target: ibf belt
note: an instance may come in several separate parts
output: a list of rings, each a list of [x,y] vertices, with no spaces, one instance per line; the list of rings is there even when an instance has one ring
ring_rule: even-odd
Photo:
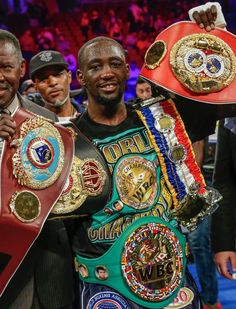
[[[16,125],[16,132],[12,140],[4,143],[1,159],[1,200],[0,233],[3,238],[0,243],[0,295],[4,290],[30,248],[38,236],[49,213],[57,200],[61,194],[71,167],[72,160],[74,152],[74,141],[70,131],[60,125],[54,124],[45,118],[33,114],[19,107],[13,115]]]
[[[185,250],[185,238],[179,231],[170,224],[159,218],[151,217],[146,217],[137,220],[127,228],[111,247],[103,256],[94,259],[90,259],[77,256],[79,274],[80,278],[86,282],[106,285],[116,290],[125,297],[142,306],[149,308],[163,308],[173,301],[182,285],[186,265]]]
[[[155,41],[148,49],[145,56],[145,63],[142,68],[140,74],[143,77],[163,88],[184,97],[201,102],[216,104],[236,103],[236,98],[235,90],[236,82],[235,76],[236,74],[236,63],[235,59],[236,47],[236,36],[230,32],[217,28],[209,32],[204,29],[200,29],[195,22],[184,21],[173,24],[158,35]]]

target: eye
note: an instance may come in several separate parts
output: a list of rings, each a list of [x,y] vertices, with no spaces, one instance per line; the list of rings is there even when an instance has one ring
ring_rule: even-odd
[[[117,68],[121,66],[123,64],[117,61],[115,61],[111,63],[112,67]]]
[[[47,83],[47,79],[48,80],[45,76],[45,78],[40,78],[39,81],[41,83]]]
[[[98,71],[100,69],[100,65],[99,64],[95,64],[93,65],[89,68],[93,71]]]
[[[3,70],[6,74],[7,73],[11,72],[14,68],[10,65],[5,65],[3,66]]]
[[[64,75],[65,71],[63,71],[65,70],[61,71],[54,75],[57,76],[59,77]]]

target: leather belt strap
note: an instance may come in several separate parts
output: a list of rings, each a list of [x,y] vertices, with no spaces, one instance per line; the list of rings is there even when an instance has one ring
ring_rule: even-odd
[[[0,246],[0,296],[3,293],[6,287],[36,239],[39,235],[48,216],[52,208],[61,194],[71,167],[74,151],[74,141],[71,132],[60,125],[51,122],[44,118],[20,108],[12,115],[16,123],[16,133],[14,138],[20,142],[19,138],[22,131],[22,125],[29,120],[33,121],[37,118],[41,119],[52,126],[57,133],[62,147],[64,151],[58,154],[57,149],[53,144],[56,140],[55,146],[57,142],[56,138],[52,141],[49,133],[47,136],[42,133],[42,142],[38,138],[33,138],[28,144],[28,152],[24,153],[24,149],[21,149],[22,161],[29,159],[30,155],[34,159],[40,156],[39,148],[50,152],[50,147],[52,147],[51,152],[55,159],[57,155],[60,161],[60,155],[64,155],[63,163],[57,177],[51,176],[55,178],[48,186],[47,184],[41,188],[33,188],[32,184],[28,185],[22,182],[20,175],[18,175],[18,179],[13,174],[13,170],[18,168],[14,162],[13,158],[17,151],[16,147],[12,147],[11,141],[4,142],[3,151],[1,159],[1,195],[0,218],[0,233],[1,237]],[[23,220],[25,208],[24,193],[28,194],[31,198],[29,204],[35,202],[42,206],[37,216],[30,220]],[[15,201],[15,206],[20,205],[22,213],[17,217],[18,210],[14,210],[11,206]],[[22,194],[22,201],[13,198],[15,194]],[[28,127],[29,131],[26,135],[25,140],[29,137],[33,129]],[[48,174],[50,166],[44,169]],[[27,179],[28,170],[25,175]]]
[[[140,75],[157,85],[169,91],[186,98],[201,102],[216,104],[231,104],[236,102],[236,94],[235,89],[236,85],[235,70],[235,62],[233,54],[235,55],[236,51],[236,36],[228,31],[218,28],[208,32],[204,29],[200,29],[198,25],[194,22],[187,21],[183,21],[174,24],[164,30],[156,37],[155,41],[148,50],[145,56],[145,63],[140,71]],[[210,56],[209,61],[205,66],[210,66],[211,61],[217,63],[215,69],[220,69],[220,65],[226,70],[227,65],[223,65],[223,62],[219,56],[224,48],[225,44],[231,49],[232,59],[228,57],[227,61],[231,60],[231,65],[228,65],[228,72],[232,78],[228,83],[228,86],[222,89],[216,89],[209,93],[199,93],[191,91],[189,88],[184,86],[174,74],[171,68],[170,60],[175,51],[176,45],[178,43],[185,38],[189,36],[199,35],[199,45],[200,44],[210,41],[207,39],[203,39],[207,36],[215,38],[215,42],[214,47],[209,47]],[[194,59],[194,52],[197,49],[193,46],[191,55],[189,51],[189,58],[187,52],[186,53],[185,61],[183,67],[182,77],[186,82],[187,85],[189,81],[186,74],[187,70],[186,66],[191,65],[190,61],[192,56]],[[214,78],[214,73],[212,73],[212,80],[214,81],[218,79],[220,84],[223,79],[223,74]],[[198,75],[198,79],[205,73],[200,72]],[[204,48],[200,49],[199,56]],[[150,61],[152,65],[147,65]],[[194,73],[196,78],[197,71]],[[188,63],[186,59],[190,59]],[[215,45],[218,48],[215,50]],[[221,46],[219,42],[222,42]]]

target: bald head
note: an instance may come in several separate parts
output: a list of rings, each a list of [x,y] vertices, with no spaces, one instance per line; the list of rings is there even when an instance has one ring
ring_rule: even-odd
[[[121,51],[125,60],[126,54],[126,52],[120,43],[119,43],[115,40],[109,37],[101,36],[99,36],[88,41],[81,47],[78,53],[78,66],[81,70],[83,67],[83,62],[85,54],[85,52],[87,48],[97,44],[98,42],[102,49],[102,47],[108,45],[112,45],[118,47]]]
[[[15,36],[15,35],[8,31],[1,29],[0,30],[0,41],[2,46],[3,44],[8,51],[9,49],[9,54],[15,54],[19,63],[23,60],[23,58],[19,41]]]

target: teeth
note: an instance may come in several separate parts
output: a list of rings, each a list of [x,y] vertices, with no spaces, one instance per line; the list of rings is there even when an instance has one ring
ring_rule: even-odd
[[[115,87],[115,85],[111,84],[113,85],[105,85],[104,88],[109,89],[111,89]]]

